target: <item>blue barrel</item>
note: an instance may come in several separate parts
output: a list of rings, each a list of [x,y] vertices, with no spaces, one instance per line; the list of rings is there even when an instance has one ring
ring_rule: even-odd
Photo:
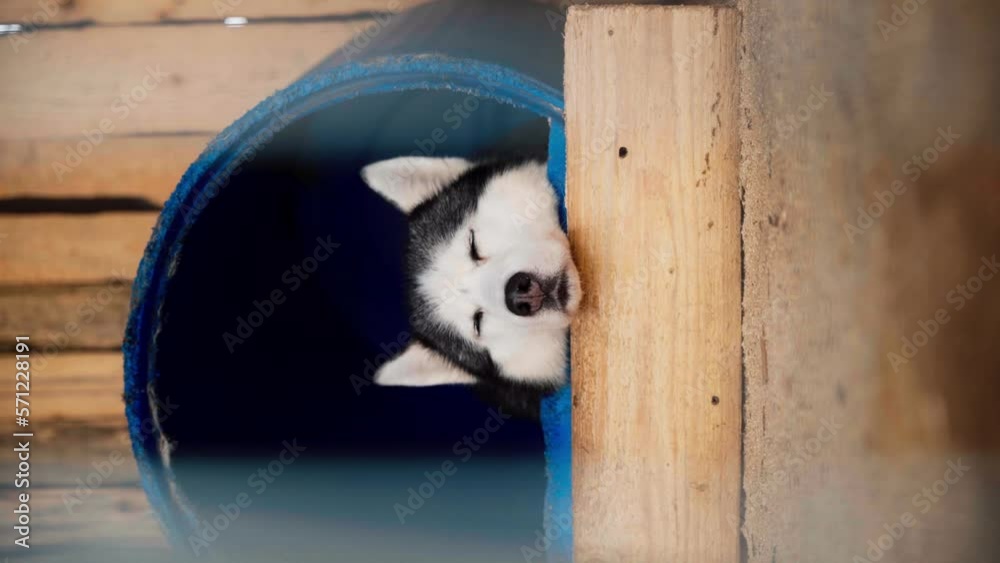
[[[569,389],[565,389],[544,401],[541,423],[502,417],[462,387],[384,388],[368,383],[373,369],[402,348],[408,331],[402,288],[402,256],[406,218],[363,185],[357,171],[368,162],[405,154],[473,157],[485,151],[547,151],[550,178],[562,204],[565,178],[565,147],[561,95],[556,88],[561,73],[560,30],[552,30],[552,14],[538,6],[504,10],[491,25],[513,16],[542,40],[521,42],[521,56],[491,35],[485,47],[470,22],[462,41],[452,38],[444,49],[425,23],[453,21],[430,16],[457,11],[482,24],[482,12],[448,3],[421,9],[413,42],[400,42],[398,32],[414,20],[400,16],[384,44],[347,47],[295,83],[267,99],[223,131],[186,172],[163,211],[138,270],[125,342],[125,396],[133,448],[147,494],[177,552],[195,557],[239,561],[512,561],[569,560],[571,550]]]

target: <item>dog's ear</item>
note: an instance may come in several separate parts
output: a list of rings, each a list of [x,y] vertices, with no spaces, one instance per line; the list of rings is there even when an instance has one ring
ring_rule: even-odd
[[[377,385],[388,386],[404,386],[417,387],[452,384],[473,384],[478,381],[468,373],[447,361],[437,353],[430,350],[418,342],[412,342],[402,354],[382,366],[375,375],[374,381]]]
[[[361,170],[361,176],[370,187],[407,214],[414,208],[452,182],[471,167],[471,163],[461,158],[405,157],[399,157],[369,164]]]

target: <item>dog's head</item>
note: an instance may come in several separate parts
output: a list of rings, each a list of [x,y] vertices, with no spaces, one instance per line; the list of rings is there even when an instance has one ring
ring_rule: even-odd
[[[568,240],[558,222],[556,198],[542,161],[516,160],[476,163],[457,158],[402,157],[373,163],[362,170],[362,176],[369,186],[409,216],[409,233],[406,261],[413,338],[404,353],[380,368],[374,377],[377,384],[419,386],[459,383],[484,383],[538,389],[552,389],[563,383],[567,358],[567,328],[582,296],[578,272],[571,258]]]

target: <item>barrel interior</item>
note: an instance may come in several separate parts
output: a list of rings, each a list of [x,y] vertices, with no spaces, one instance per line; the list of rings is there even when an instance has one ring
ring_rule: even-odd
[[[547,122],[530,113],[487,100],[447,91],[390,93],[353,99],[285,124],[233,175],[212,178],[219,186],[186,235],[161,305],[154,360],[158,421],[169,444],[169,462],[175,493],[197,519],[188,543],[194,555],[220,555],[229,560],[315,561],[348,560],[504,561],[521,559],[521,545],[533,545],[541,528],[546,481],[542,430],[538,422],[500,418],[464,387],[388,388],[369,384],[372,371],[408,339],[401,270],[406,218],[362,184],[357,171],[371,161],[408,154],[472,157],[496,151],[544,154],[548,133]]]

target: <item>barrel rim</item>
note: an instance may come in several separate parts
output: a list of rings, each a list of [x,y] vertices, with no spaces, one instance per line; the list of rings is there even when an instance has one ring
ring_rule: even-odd
[[[198,526],[196,516],[176,497],[171,474],[160,450],[160,437],[150,400],[152,384],[159,376],[154,360],[156,356],[155,336],[160,326],[159,308],[188,232],[214,194],[205,193],[205,188],[224,189],[230,175],[238,170],[238,165],[276,119],[285,125],[334,105],[362,96],[401,91],[452,91],[489,99],[538,114],[550,121],[550,176],[560,202],[560,216],[565,228],[565,150],[563,101],[561,93],[548,85],[512,69],[487,62],[432,54],[386,56],[312,72],[258,104],[216,136],[187,170],[163,208],[141,260],[132,288],[131,307],[123,344],[126,411],[131,441],[143,488],[171,544],[180,549]],[[565,403],[567,390],[551,398],[543,408],[543,427],[555,416],[565,420],[566,412],[552,403]],[[553,482],[549,428],[543,428],[551,490]],[[568,429],[562,427],[555,435],[568,443]],[[545,516],[551,511],[552,491],[548,491]],[[569,444],[556,444],[561,456]],[[219,174],[225,174],[225,183],[220,185]]]

